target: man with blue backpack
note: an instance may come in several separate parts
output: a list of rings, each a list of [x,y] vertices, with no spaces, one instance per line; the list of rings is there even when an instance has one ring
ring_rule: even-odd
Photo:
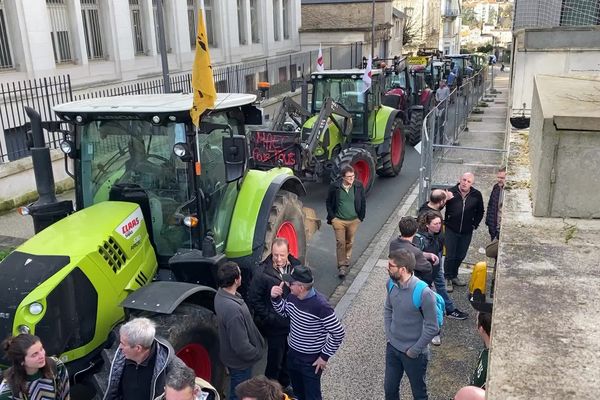
[[[414,399],[428,399],[426,383],[426,372],[429,353],[428,346],[432,339],[438,332],[443,321],[444,307],[443,300],[424,283],[412,274],[416,263],[414,253],[406,249],[390,251],[388,263],[388,272],[390,279],[387,285],[387,295],[384,308],[384,323],[387,342],[386,353],[386,364],[384,382],[385,400],[400,400],[400,383],[404,373],[408,376]]]

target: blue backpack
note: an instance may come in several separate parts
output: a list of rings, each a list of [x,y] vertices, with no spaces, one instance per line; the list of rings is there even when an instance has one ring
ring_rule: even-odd
[[[427,287],[426,283],[420,280],[418,280],[413,291],[412,299],[413,301],[413,305],[422,313],[421,303],[423,290]],[[438,293],[434,292],[436,303],[436,308],[437,320],[439,328],[441,328],[443,324],[444,317],[445,311],[445,301]],[[390,293],[394,285],[394,281],[390,278],[387,283],[388,294]]]

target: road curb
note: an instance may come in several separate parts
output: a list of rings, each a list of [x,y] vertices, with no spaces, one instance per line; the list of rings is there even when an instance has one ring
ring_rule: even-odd
[[[400,218],[407,214],[409,210],[418,198],[418,177],[411,189],[403,198],[388,219],[380,231],[373,239],[363,254],[354,266],[364,264],[354,278],[349,286],[341,285],[335,290],[331,297],[334,298],[340,296],[335,309],[338,318],[342,319],[352,304],[355,298],[367,281],[370,274],[386,248],[396,229]]]

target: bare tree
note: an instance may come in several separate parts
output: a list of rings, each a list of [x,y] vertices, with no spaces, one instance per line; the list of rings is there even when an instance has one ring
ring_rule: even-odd
[[[403,30],[403,45],[411,45],[414,40],[418,34],[418,27],[416,23],[411,16],[407,16],[404,21]]]

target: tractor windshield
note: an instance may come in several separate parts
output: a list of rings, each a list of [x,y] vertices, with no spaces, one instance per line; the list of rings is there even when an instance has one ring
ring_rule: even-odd
[[[387,76],[386,77],[386,89],[393,89],[400,88],[405,89],[407,88],[406,77],[404,73],[399,73],[401,74],[391,74]]]
[[[314,110],[318,112],[321,108],[326,98],[330,97],[336,102],[343,105],[348,112],[364,112],[365,108],[365,83],[360,79],[356,79],[341,77],[335,78],[320,79],[315,81],[313,93],[313,104]]]
[[[78,162],[80,181],[80,197],[84,207],[110,199],[111,189],[117,184],[134,184],[142,188],[148,197],[151,219],[147,224],[152,233],[159,255],[171,255],[189,239],[189,234],[185,227],[174,223],[174,212],[190,198],[187,175],[187,165],[174,155],[172,151],[175,142],[185,142],[185,125],[180,123],[170,123],[165,126],[156,126],[144,120],[116,119],[103,121],[92,121],[82,128],[80,138],[80,155]]]

